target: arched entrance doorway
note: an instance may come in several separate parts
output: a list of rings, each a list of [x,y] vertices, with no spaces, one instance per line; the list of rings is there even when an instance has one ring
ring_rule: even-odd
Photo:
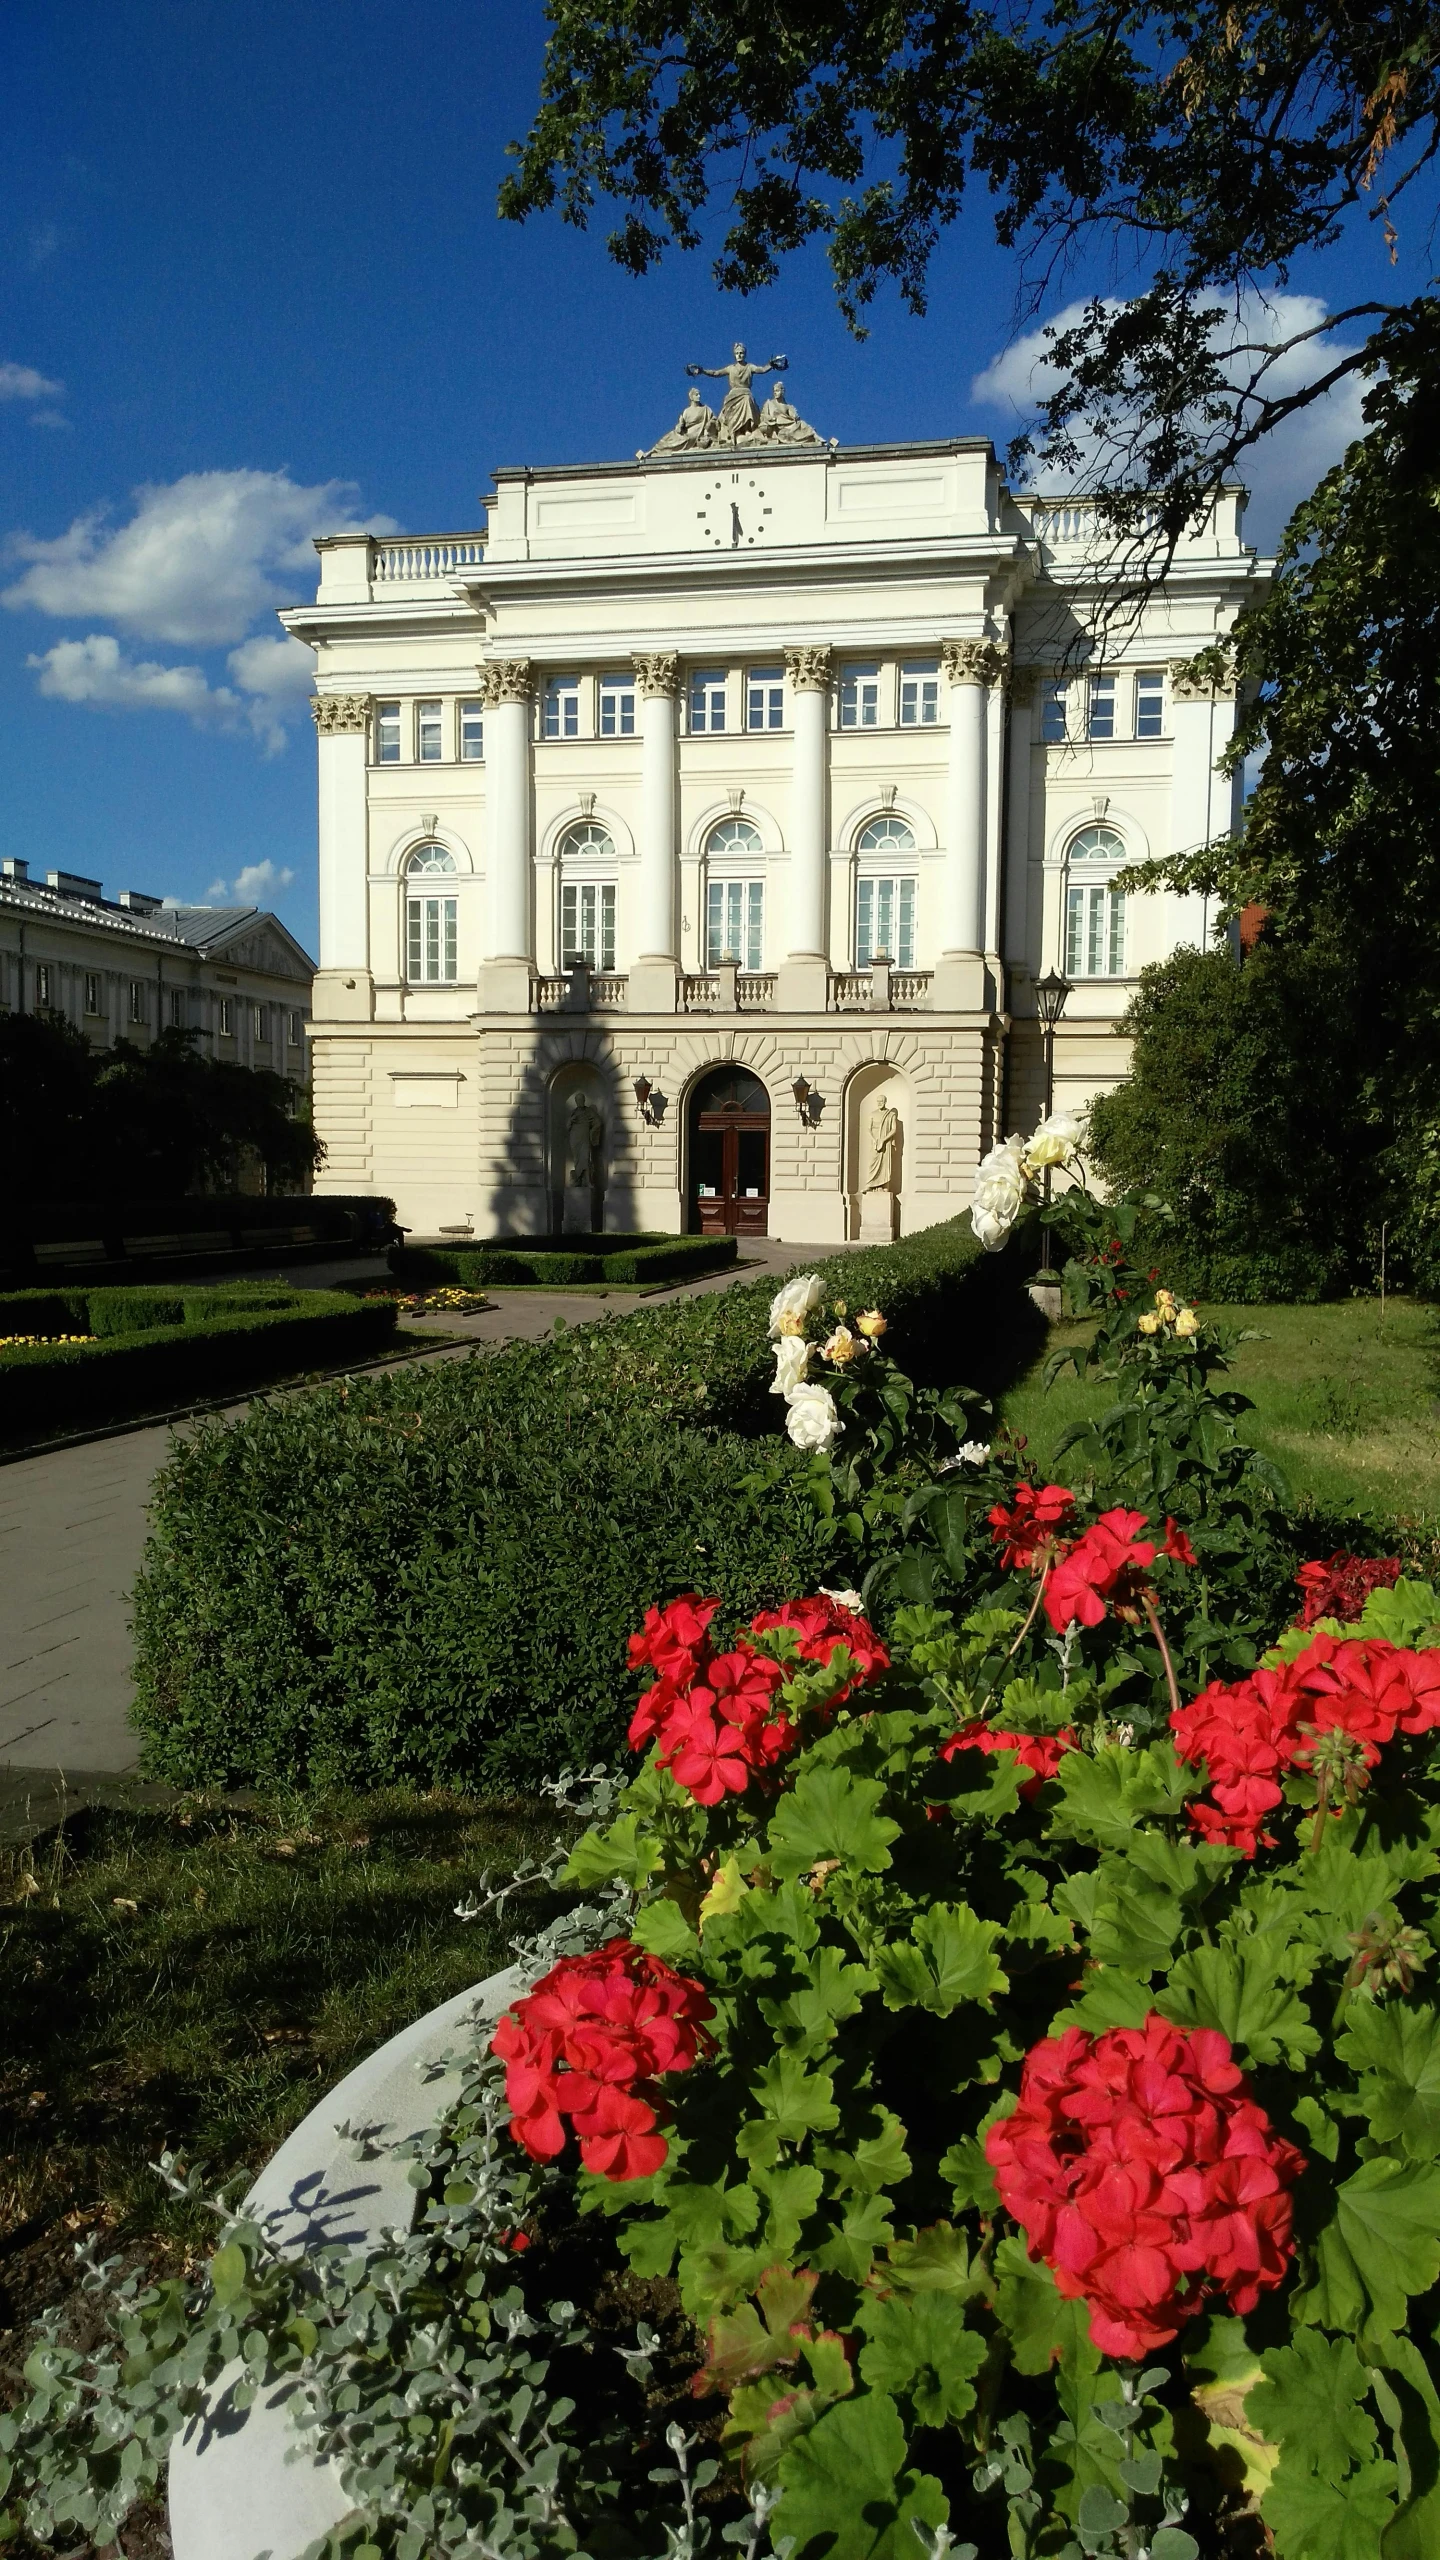
[[[705,1234],[767,1235],[770,1184],[770,1102],[762,1081],[742,1068],[726,1066],[701,1077],[689,1102],[690,1229]]]

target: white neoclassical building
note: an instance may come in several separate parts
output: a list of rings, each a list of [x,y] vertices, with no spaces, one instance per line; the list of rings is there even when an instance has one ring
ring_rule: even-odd
[[[320,954],[313,1009],[315,1108],[330,1188],[391,1193],[414,1232],[487,1235],[585,1227],[730,1230],[816,1242],[931,1224],[964,1206],[979,1153],[1039,1109],[1042,1077],[1034,982],[1055,967],[1073,982],[1055,1053],[1057,1099],[1080,1103],[1125,1070],[1118,1025],[1141,967],[1208,930],[1203,900],[1116,892],[1125,862],[1201,844],[1231,825],[1232,786],[1216,772],[1235,706],[1185,681],[1184,662],[1226,630],[1266,573],[1239,533],[1244,494],[1234,490],[1106,647],[1085,645],[1106,571],[1085,504],[1011,495],[987,440],[826,446],[784,409],[748,410],[733,387],[719,418],[695,400],[660,450],[629,462],[498,471],[484,532],[408,538],[324,537],[317,601],[281,617],[317,654]]]

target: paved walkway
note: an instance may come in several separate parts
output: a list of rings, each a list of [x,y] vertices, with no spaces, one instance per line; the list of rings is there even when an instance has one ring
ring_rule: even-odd
[[[134,1770],[137,1749],[126,1719],[131,1692],[128,1596],[141,1562],[151,1483],[171,1447],[172,1428],[161,1424],[0,1465],[0,1806],[55,1790],[58,1772],[81,1783]],[[641,1303],[636,1292],[616,1289],[607,1296],[509,1290],[495,1306],[476,1317],[422,1319],[416,1327],[488,1343],[541,1338],[562,1315],[567,1323],[590,1322]],[[682,1294],[705,1294],[807,1259],[805,1248],[768,1241],[745,1248],[748,1268],[711,1276]],[[370,1262],[310,1268],[292,1276],[318,1285],[375,1271]]]

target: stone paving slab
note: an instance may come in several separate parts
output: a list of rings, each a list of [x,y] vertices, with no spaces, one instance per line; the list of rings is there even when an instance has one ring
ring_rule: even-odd
[[[129,1594],[142,1560],[150,1487],[172,1444],[172,1427],[160,1424],[0,1465],[0,1804],[56,1787],[58,1772],[78,1781],[126,1774],[136,1768],[136,1742],[127,1720],[132,1685]],[[541,1339],[560,1317],[570,1324],[593,1322],[643,1302],[636,1292],[616,1289],[610,1296],[508,1289],[478,1317],[420,1319],[416,1330],[462,1336],[462,1345]],[[712,1275],[673,1294],[706,1294],[835,1252],[834,1246],[807,1248],[768,1240],[745,1246],[748,1267]],[[466,1357],[464,1347],[427,1358]],[[362,1264],[352,1276],[369,1276],[374,1264]],[[669,1304],[669,1293],[643,1303]],[[325,1285],[312,1271],[305,1281]]]

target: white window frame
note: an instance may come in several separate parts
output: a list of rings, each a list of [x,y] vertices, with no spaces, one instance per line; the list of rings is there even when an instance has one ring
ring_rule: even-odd
[[[1113,887],[1114,877],[1127,860],[1127,848],[1117,830],[1097,823],[1074,833],[1066,847],[1063,916],[1063,973],[1073,981],[1115,981],[1127,977],[1129,920],[1125,895]],[[1088,854],[1080,850],[1089,838],[1109,839],[1105,850]]]
[[[375,761],[378,765],[399,764],[402,759],[402,706],[399,699],[377,700],[375,707]]]
[[[709,667],[692,670],[687,689],[689,733],[693,735],[725,733],[728,727],[728,671],[722,668]]]
[[[102,976],[96,972],[86,972],[84,976],[84,1011],[87,1018],[99,1018],[103,1013],[102,990]]]
[[[444,702],[435,698],[418,699],[415,705],[416,761],[427,763],[444,761]]]
[[[918,882],[915,872],[866,870],[857,875],[855,895],[855,964],[858,970],[868,968],[883,960],[896,969],[914,969],[915,961]]]
[[[1136,670],[1134,696],[1134,735],[1137,741],[1151,741],[1162,739],[1166,734],[1166,702],[1164,669],[1147,669]],[[1142,719],[1148,719],[1153,712],[1153,725],[1142,726]]]
[[[267,1028],[266,1007],[260,1003],[255,1003],[252,1007],[252,1036],[255,1042],[265,1044],[268,1038]]]
[[[766,733],[783,729],[785,722],[783,667],[762,666],[749,669],[745,676],[745,726],[749,733]]]
[[[180,1029],[185,1027],[185,1004],[183,990],[171,989],[169,993],[170,1025],[171,1029]]]
[[[545,680],[541,705],[542,733],[546,740],[568,740],[579,737],[580,686],[578,677],[570,675],[554,675]]]
[[[1086,736],[1090,742],[1111,743],[1117,736],[1117,681],[1114,673],[1102,672],[1087,679],[1086,708]]]
[[[459,760],[463,762],[480,762],[484,760],[484,705],[481,699],[462,700],[458,707],[459,733]]]
[[[633,674],[619,673],[601,674],[598,687],[599,735],[603,737],[632,737],[637,733],[636,682]]]
[[[880,726],[880,700],[882,671],[878,662],[865,661],[842,664],[838,693],[838,724],[841,729],[872,729]]]
[[[219,1016],[218,1031],[221,1038],[234,1038],[233,1007],[233,998],[223,995],[218,1001],[218,1012]]]
[[[559,949],[561,970],[583,962],[595,971],[608,972],[616,969],[617,882],[597,870],[588,872],[573,866],[561,873],[559,900]]]
[[[458,899],[451,886],[443,888],[429,884],[453,881],[457,866],[448,848],[432,840],[414,848],[405,863],[404,972],[407,985],[419,987],[458,983]]]
[[[128,983],[128,998],[127,1021],[132,1026],[144,1026],[146,1022],[145,989],[142,981],[132,979]]]
[[[299,1011],[293,1010],[288,1015],[288,1046],[299,1049],[303,1046],[302,1015]]]
[[[1069,685],[1063,681],[1050,678],[1042,685],[1040,737],[1042,745],[1058,745],[1066,743],[1069,734],[1068,721]]]
[[[922,726],[939,725],[940,675],[937,661],[917,661],[900,665],[899,726]]]
[[[44,963],[36,963],[36,984],[35,999],[37,1004],[48,1006],[52,1003],[51,990],[52,964]]]
[[[710,971],[731,963],[749,974],[761,971],[764,965],[764,925],[765,883],[762,877],[736,874],[724,869],[713,873],[707,867],[705,918],[706,966]]]

